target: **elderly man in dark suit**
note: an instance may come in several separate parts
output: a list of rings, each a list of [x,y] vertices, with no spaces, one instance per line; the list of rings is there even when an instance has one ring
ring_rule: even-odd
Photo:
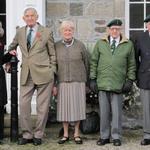
[[[7,103],[7,93],[6,84],[5,73],[3,68],[3,64],[8,62],[9,60],[10,62],[11,57],[12,56],[8,53],[4,55],[4,44],[2,38],[4,34],[4,30],[3,30],[1,22],[0,23],[0,144],[2,144],[2,142],[4,135],[4,107]]]
[[[37,22],[38,16],[37,11],[33,8],[27,8],[24,12],[23,18],[26,24],[26,26],[19,28],[12,42],[9,46],[8,50],[11,54],[15,54],[14,48],[15,50],[19,44],[22,55],[21,77],[20,82],[21,83],[20,88],[20,119],[21,127],[23,134],[23,136],[18,142],[19,145],[23,145],[29,143],[33,141],[33,145],[41,145],[43,137],[48,115],[50,98],[51,94],[51,90],[53,83],[54,73],[56,69],[56,59],[55,55],[54,42],[53,38],[52,33],[48,28],[44,27]],[[31,101],[33,94],[36,89],[37,91],[37,96],[36,100],[37,106],[37,119],[36,126],[34,131],[32,130],[30,116],[31,118]]]
[[[142,142],[141,140],[141,145],[149,145],[150,143],[150,15],[148,15],[144,21],[146,24],[147,31],[138,36],[135,46],[136,52],[137,71],[137,85],[140,89],[140,98],[143,104],[143,124],[144,136]]]

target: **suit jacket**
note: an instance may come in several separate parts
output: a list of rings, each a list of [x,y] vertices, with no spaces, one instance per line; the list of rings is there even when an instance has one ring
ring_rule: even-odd
[[[0,106],[4,106],[3,105],[7,104],[7,92],[6,85],[5,72],[3,68],[3,64],[9,62],[12,56],[8,53],[4,55],[4,46],[0,41]]]
[[[147,31],[143,33],[137,38],[137,39],[135,47],[136,52],[136,56],[137,72],[137,85],[139,88],[146,89],[150,89],[150,39],[149,32]]]
[[[21,76],[21,77],[20,81],[21,85],[25,85],[26,83],[29,72],[30,71],[31,76],[34,83],[37,84],[44,84],[49,82],[53,79],[53,75],[56,69],[56,59],[54,46],[54,42],[53,38],[52,33],[49,28],[44,27],[39,24],[37,33],[36,34],[35,38],[31,47],[28,51],[27,46],[26,32],[27,26],[25,26],[21,28],[18,29],[14,38],[12,42],[9,46],[8,51],[10,51],[17,48],[17,46],[19,46],[22,54]]]

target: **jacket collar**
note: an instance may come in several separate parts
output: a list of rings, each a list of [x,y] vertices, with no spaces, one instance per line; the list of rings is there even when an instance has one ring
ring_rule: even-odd
[[[39,24],[38,25],[38,29],[32,44],[31,48],[42,38],[41,35],[43,31],[43,27]]]
[[[43,26],[42,26],[38,23],[37,22],[38,26],[38,29],[34,39],[32,45],[30,49],[32,49],[32,46],[33,48],[35,44],[40,40],[41,40],[42,36],[41,38],[43,30]],[[24,27],[24,31],[23,35],[24,33],[24,39],[25,37],[24,41],[26,42],[26,34],[27,26]],[[28,44],[24,43],[26,47],[27,50],[27,45]]]
[[[120,37],[120,43],[119,44],[123,43],[128,42],[128,39],[122,34],[120,34],[121,39]],[[108,34],[106,34],[100,39],[106,41],[109,43],[110,39],[110,35]]]

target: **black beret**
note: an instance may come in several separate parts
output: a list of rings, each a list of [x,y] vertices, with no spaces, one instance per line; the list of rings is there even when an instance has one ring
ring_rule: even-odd
[[[122,25],[122,21],[118,19],[115,19],[111,21],[107,24],[107,27],[110,27],[114,25],[117,26],[121,26]]]
[[[145,21],[146,23],[150,21],[150,15],[149,15],[144,19],[144,23]]]

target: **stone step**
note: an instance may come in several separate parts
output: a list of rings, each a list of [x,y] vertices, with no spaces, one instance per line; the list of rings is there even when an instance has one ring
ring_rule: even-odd
[[[11,123],[10,118],[10,114],[5,114],[4,119],[4,128],[10,128],[10,121]]]
[[[11,115],[9,114],[5,114],[4,121],[4,128],[10,128],[11,124]],[[33,126],[34,127],[36,120],[36,115],[32,115],[31,118]],[[19,126],[20,128],[20,124],[18,120]]]

